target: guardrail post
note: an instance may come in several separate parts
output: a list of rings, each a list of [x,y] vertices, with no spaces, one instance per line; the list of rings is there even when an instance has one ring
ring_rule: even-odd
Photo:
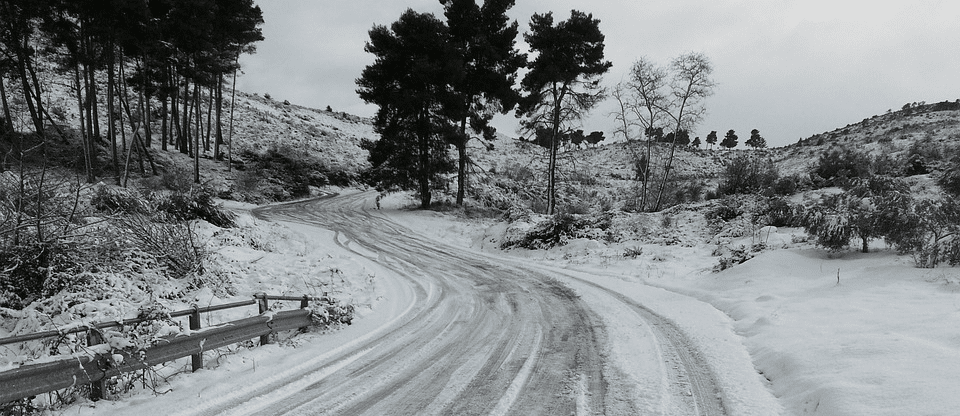
[[[90,399],[93,401],[97,401],[103,398],[104,381],[103,377],[99,380],[91,383]],[[86,334],[87,334],[87,345],[90,346],[102,344],[104,340],[98,329],[93,327],[88,327]]]
[[[300,309],[307,309],[309,306],[309,297],[306,295],[304,295],[301,301]],[[301,332],[306,332],[310,329],[307,327],[302,327],[298,329]]]
[[[268,311],[268,303],[266,294],[261,292],[254,295],[258,302],[259,315]],[[271,335],[268,334],[260,336],[260,345],[268,345],[270,336]]]
[[[195,303],[193,306],[193,312],[189,316],[189,329],[193,331],[201,329],[200,313],[199,308]],[[203,367],[203,361],[202,350],[200,352],[191,356],[192,362],[192,371],[195,372]]]

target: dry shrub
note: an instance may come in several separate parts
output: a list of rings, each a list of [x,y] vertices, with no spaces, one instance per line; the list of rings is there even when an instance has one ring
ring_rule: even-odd
[[[167,223],[159,223],[151,221],[147,216],[136,214],[123,217],[116,220],[116,224],[128,239],[144,251],[152,255],[168,268],[171,277],[178,278],[185,278],[202,272],[202,262],[205,256],[203,245],[199,243],[191,222]]]

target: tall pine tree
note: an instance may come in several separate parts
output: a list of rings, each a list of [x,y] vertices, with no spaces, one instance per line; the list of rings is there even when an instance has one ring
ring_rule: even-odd
[[[448,28],[435,15],[419,13],[409,9],[389,28],[379,25],[369,31],[370,40],[364,49],[376,57],[374,64],[366,66],[357,82],[360,99],[379,106],[374,122],[375,129],[381,136],[380,140],[364,145],[370,152],[373,177],[381,186],[418,190],[422,208],[430,207],[431,189],[441,181],[440,174],[452,171],[452,164],[446,150],[446,141],[456,130],[444,113],[446,104],[455,101],[457,97],[449,88],[458,74],[457,52],[451,47]]]
[[[519,98],[519,93],[513,89],[518,69],[525,64],[526,58],[515,49],[515,40],[519,32],[517,21],[511,23],[506,13],[514,4],[515,0],[485,0],[482,6],[477,4],[475,0],[440,0],[445,8],[449,37],[461,67],[451,86],[455,94],[454,101],[447,103],[447,115],[459,125],[457,131],[449,140],[458,150],[458,177],[457,204],[462,205],[465,193],[467,156],[466,151],[467,144],[472,138],[471,133],[480,133],[485,140],[494,140],[496,131],[489,123],[495,112],[506,113],[512,110]]]
[[[572,10],[570,18],[555,25],[552,13],[536,14],[531,18],[530,32],[524,36],[531,49],[537,56],[528,66],[529,70],[522,80],[522,87],[528,93],[519,111],[526,115],[523,125],[529,131],[534,132],[544,128],[549,130],[548,199],[548,213],[552,215],[555,211],[556,201],[556,182],[557,154],[560,142],[565,135],[575,130],[581,118],[605,96],[604,90],[599,84],[600,78],[613,65],[608,61],[604,61],[604,36],[599,29],[599,20],[580,11]]]

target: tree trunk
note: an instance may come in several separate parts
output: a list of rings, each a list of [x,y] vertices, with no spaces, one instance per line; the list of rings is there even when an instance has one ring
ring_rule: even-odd
[[[231,99],[230,116],[228,136],[228,172],[232,170],[232,143],[234,110],[235,106],[236,84],[236,79],[238,68],[239,67],[235,66],[233,77]],[[236,62],[238,62],[239,56],[239,52],[236,58]]]
[[[0,100],[2,102],[4,117],[2,125],[0,125],[0,139],[3,139],[7,133],[11,134],[15,133],[9,108],[9,103],[6,94],[3,76],[0,76]],[[7,155],[0,155],[0,173],[3,173],[6,169],[6,159]]]
[[[99,90],[96,78],[96,71],[95,67],[91,66],[89,67],[90,77],[90,93],[88,97],[89,105],[91,107],[92,113],[91,119],[93,122],[93,136],[94,140],[91,142],[94,146],[94,155],[95,153],[95,143],[102,138],[99,120],[99,108],[97,99],[99,92]]]
[[[164,152],[168,150],[168,130],[168,97],[164,96],[161,99],[161,105],[162,109],[161,118],[161,148]]]
[[[201,153],[200,142],[203,135],[202,126],[202,96],[200,86],[199,84],[194,84],[194,94],[192,107],[194,131],[194,152],[196,157],[199,157]]]
[[[659,211],[661,206],[663,193],[664,189],[669,177],[675,155],[675,151],[677,144],[677,139],[679,135],[680,128],[678,122],[678,128],[674,132],[674,138],[671,147],[670,154],[664,167],[663,178],[658,188],[657,196],[654,211]]]
[[[114,105],[115,73],[114,75],[115,63],[112,55],[109,60],[107,71],[108,71],[107,92],[108,134],[108,139],[111,145],[111,155],[114,173],[116,180],[116,185],[121,185],[121,178],[119,168],[119,162],[118,149],[115,130],[115,119],[114,115],[115,109]]]
[[[554,89],[554,107],[551,121],[552,125],[548,170],[548,202],[548,215],[554,215],[556,204],[556,179],[557,157],[559,142],[559,133],[560,129],[562,104],[565,94],[566,86],[562,86],[560,91],[556,91],[556,86]]]
[[[82,143],[83,155],[83,160],[88,183],[93,183],[91,182],[92,173],[91,175],[92,164],[90,160],[91,154],[90,156],[88,141],[89,140],[88,133],[87,122],[85,118],[85,108],[82,93],[85,89],[81,82],[81,77],[79,64],[74,66],[74,78],[77,97],[78,111]]]
[[[199,165],[201,149],[200,148],[200,138],[201,134],[199,130],[201,124],[200,107],[200,91],[199,84],[195,84],[195,99],[194,99],[196,110],[196,120],[197,130],[194,139],[193,149],[194,153],[194,184],[200,184],[200,174]]]
[[[426,114],[426,110],[423,110],[418,121],[417,134],[419,141],[419,184],[422,209],[429,209],[431,201],[430,180],[431,173],[430,164],[430,143],[429,122]]]
[[[456,144],[458,152],[458,184],[456,204],[459,206],[463,205],[465,196],[466,178],[466,166],[467,158],[466,147],[468,140],[466,133],[466,125],[467,121],[465,117],[461,122],[460,129],[460,136]]]
[[[0,101],[2,101],[2,105],[3,111],[4,116],[3,125],[0,125],[0,134],[9,132],[10,133],[14,132],[14,128],[8,100],[5,89],[4,81],[2,77],[0,77]],[[3,172],[3,167],[4,166],[0,165],[0,172]]]
[[[652,161],[652,152],[653,142],[648,136],[647,140],[646,155],[646,166],[643,172],[643,180],[641,192],[641,211],[646,211],[647,207],[647,199],[649,183],[651,172],[650,168]]]
[[[180,92],[177,79],[178,77],[171,67],[169,78],[169,86],[172,93],[170,97],[170,104],[171,116],[169,130],[171,136],[175,133],[176,137],[171,137],[171,141],[175,149],[182,152],[182,132],[180,128],[179,99]]]
[[[144,119],[144,124],[145,146],[148,147],[152,146],[152,119],[151,121],[152,113],[152,105],[151,100],[152,94],[148,92],[144,92],[145,97],[145,101],[144,105],[145,109],[143,117]],[[144,53],[142,60],[144,69],[143,70],[143,83],[144,85],[143,90],[147,90],[147,85],[149,85],[149,73],[150,75],[148,61]]]
[[[216,125],[215,127],[216,131],[214,141],[214,160],[221,160],[220,147],[223,140],[222,133],[222,93],[223,77],[222,73],[217,75],[218,83],[216,89],[216,105]]]
[[[184,86],[182,96],[183,105],[181,117],[181,140],[182,146],[180,152],[188,155],[192,154],[190,147],[190,123],[191,119],[190,112],[190,91],[189,89],[190,85],[189,80],[184,79]]]
[[[204,151],[208,153],[211,149],[211,141],[212,119],[214,99],[215,90],[211,86],[208,94],[207,119],[204,143]],[[214,155],[214,160],[216,159],[216,155]]]
[[[39,102],[35,103],[33,99],[32,87],[27,76],[29,61],[27,61],[28,57],[21,57],[19,64],[19,69],[22,86],[23,94],[32,118],[37,136],[42,140],[44,136],[44,129],[43,125],[42,114],[39,110],[40,104]]]
[[[152,119],[152,113],[151,94],[145,94],[144,101],[144,112],[143,116],[144,120],[144,133],[145,147],[150,147],[152,144],[152,125],[151,127]]]

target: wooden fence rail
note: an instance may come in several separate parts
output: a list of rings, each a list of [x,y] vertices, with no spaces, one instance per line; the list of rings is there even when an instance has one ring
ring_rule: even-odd
[[[103,382],[108,378],[191,355],[193,372],[202,367],[202,356],[203,352],[259,337],[261,345],[268,343],[270,334],[282,331],[309,327],[312,322],[310,311],[306,310],[310,301],[327,301],[326,296],[320,298],[279,296],[258,293],[253,300],[201,308],[199,307],[170,313],[171,317],[189,316],[190,333],[183,335],[173,335],[161,338],[151,347],[134,352],[124,351],[114,354],[77,355],[55,361],[26,365],[10,370],[0,372],[0,403],[5,403],[76,385],[91,384],[91,399],[102,399]],[[145,322],[149,319],[134,318],[116,322],[107,322],[71,329],[67,331],[49,331],[0,339],[0,345],[22,342],[87,331],[88,342],[99,343],[99,329]],[[246,306],[257,304],[261,315],[201,328],[199,314],[214,311]],[[269,300],[300,301],[301,309],[267,314]]]

